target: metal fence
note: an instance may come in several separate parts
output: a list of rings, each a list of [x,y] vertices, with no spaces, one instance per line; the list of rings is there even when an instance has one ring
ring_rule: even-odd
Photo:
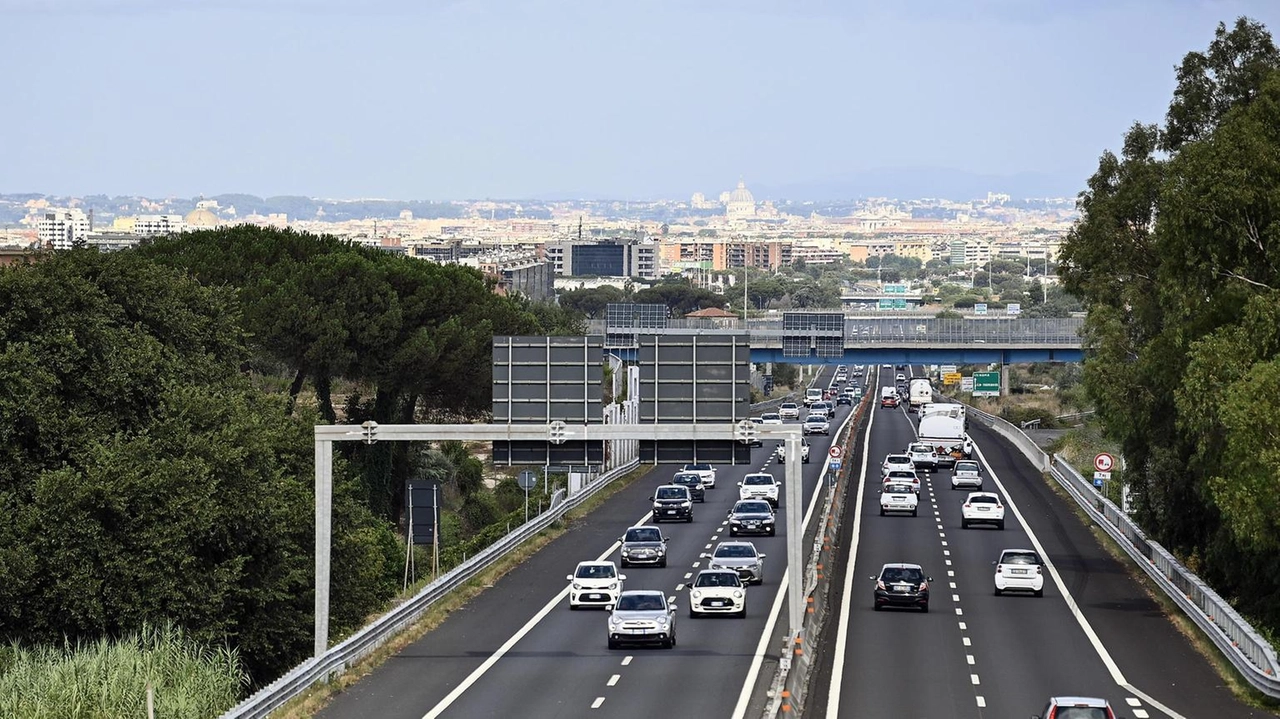
[[[1156,542],[1149,539],[1127,514],[1099,492],[1091,483],[1059,455],[1049,456],[1021,431],[1003,419],[971,407],[968,413],[1012,443],[1037,467],[1058,481],[1085,511],[1182,610],[1218,648],[1252,686],[1270,697],[1280,698],[1280,663],[1273,647],[1217,593]]]
[[[553,508],[526,523],[429,584],[413,597],[342,642],[332,647],[322,656],[309,659],[222,715],[222,719],[261,719],[316,684],[330,681],[346,672],[356,663],[411,626],[435,603],[456,588],[473,578],[514,549],[546,528],[615,479],[635,469],[639,463],[633,460],[602,475],[571,498],[557,504],[553,500]]]
[[[973,345],[978,344],[1046,346],[1077,348],[1081,345],[1080,333],[1084,320],[1080,318],[1053,318],[985,317],[940,319],[932,317],[858,317],[846,316],[844,320],[845,346]],[[645,331],[671,334],[692,333],[713,329],[742,330],[742,319],[669,319],[666,328],[647,330],[609,326],[606,320],[592,320],[588,322],[588,331],[593,334],[610,334],[627,335]],[[782,318],[750,319],[747,324],[754,346],[782,346],[782,337],[805,333],[798,330],[785,330]]]

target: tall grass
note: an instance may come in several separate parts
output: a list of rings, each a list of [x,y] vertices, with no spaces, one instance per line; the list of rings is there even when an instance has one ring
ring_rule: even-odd
[[[0,650],[0,716],[9,719],[116,719],[124,717],[146,718],[146,686],[154,686],[156,719],[201,719],[220,715],[234,705],[247,681],[236,650],[226,647],[211,649],[188,639],[180,629],[170,624],[159,627],[145,627],[138,633],[119,640],[102,639],[94,642],[25,648],[13,645]]]

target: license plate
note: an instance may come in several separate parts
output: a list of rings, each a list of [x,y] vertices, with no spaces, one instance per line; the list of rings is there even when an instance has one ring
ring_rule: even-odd
[[[672,515],[676,514],[676,510],[666,510],[666,514],[671,515]]]
[[[751,527],[757,527],[760,523],[756,521],[748,521],[747,523],[746,521],[746,526]]]
[[[979,511],[984,512],[989,511],[989,508],[983,506],[979,506],[978,509]]]
[[[720,607],[726,605],[726,600],[712,600],[710,603],[711,606]]]
[[[1027,574],[1027,570],[1025,569],[1012,569],[1010,573],[1015,574],[1023,575]]]

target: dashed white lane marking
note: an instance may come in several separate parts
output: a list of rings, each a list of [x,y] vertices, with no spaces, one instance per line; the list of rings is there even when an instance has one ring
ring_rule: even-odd
[[[1125,702],[1131,707],[1137,707],[1142,706],[1140,702],[1137,698],[1131,697],[1126,697]]]
[[[1137,719],[1146,719],[1149,717],[1149,713],[1145,710],[1140,708],[1134,708],[1133,711],[1134,717]]]
[[[943,552],[944,556],[950,556],[950,550],[944,550]]]
[[[679,583],[676,587],[676,591],[683,591],[685,587],[684,583]]]
[[[615,686],[620,679],[620,674],[613,674],[607,682],[607,686]]]
[[[947,574],[950,578],[955,576],[954,570],[947,570]]]
[[[726,521],[723,521],[720,526],[726,526],[728,523],[727,519]]]
[[[605,702],[605,697],[597,697],[594,701],[591,706],[592,709],[597,709]]]
[[[948,559],[944,561],[947,566],[952,566],[952,560]]]
[[[963,611],[961,607],[956,607],[955,610],[956,615],[961,616],[959,615],[963,615]]]
[[[700,561],[697,561],[692,564],[693,569],[694,568],[698,568],[700,564]]]
[[[962,641],[965,647],[971,646],[971,642],[970,638],[966,637],[962,637]]]
[[[980,680],[978,674],[971,674],[971,680],[972,684],[976,686],[980,684]]]
[[[623,666],[628,666],[631,662],[633,658],[632,656],[626,656],[622,659],[621,664]]]
[[[941,542],[942,546],[948,546],[948,542],[944,540],[944,541]]]
[[[692,577],[692,573],[690,572],[691,573],[687,573],[684,575],[684,579],[689,579]]]
[[[708,543],[709,544],[706,544],[704,548],[706,549],[710,549],[712,548],[712,544]]]
[[[955,588],[956,590],[957,586],[955,582],[949,582],[950,588],[954,590]]]
[[[958,622],[959,629],[963,631],[967,630],[967,626],[966,622],[960,621],[962,622]]]
[[[982,696],[976,696],[977,706],[981,708],[985,708],[986,706],[985,698]]]
[[[966,655],[966,659],[968,664],[972,666],[973,665],[975,664],[975,659],[973,655]]]
[[[952,596],[953,602],[959,602],[959,598],[958,594],[953,594]]]

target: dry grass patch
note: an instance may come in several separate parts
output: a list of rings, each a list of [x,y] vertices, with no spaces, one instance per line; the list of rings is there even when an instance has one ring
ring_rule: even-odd
[[[649,471],[652,467],[643,466],[614,481],[565,515],[559,520],[465,583],[456,588],[431,606],[418,621],[356,664],[341,676],[326,684],[317,685],[271,714],[274,719],[310,719],[334,698],[378,668],[386,661],[440,625],[454,612],[491,587],[507,573],[567,531],[569,525],[587,515],[607,499]]]

